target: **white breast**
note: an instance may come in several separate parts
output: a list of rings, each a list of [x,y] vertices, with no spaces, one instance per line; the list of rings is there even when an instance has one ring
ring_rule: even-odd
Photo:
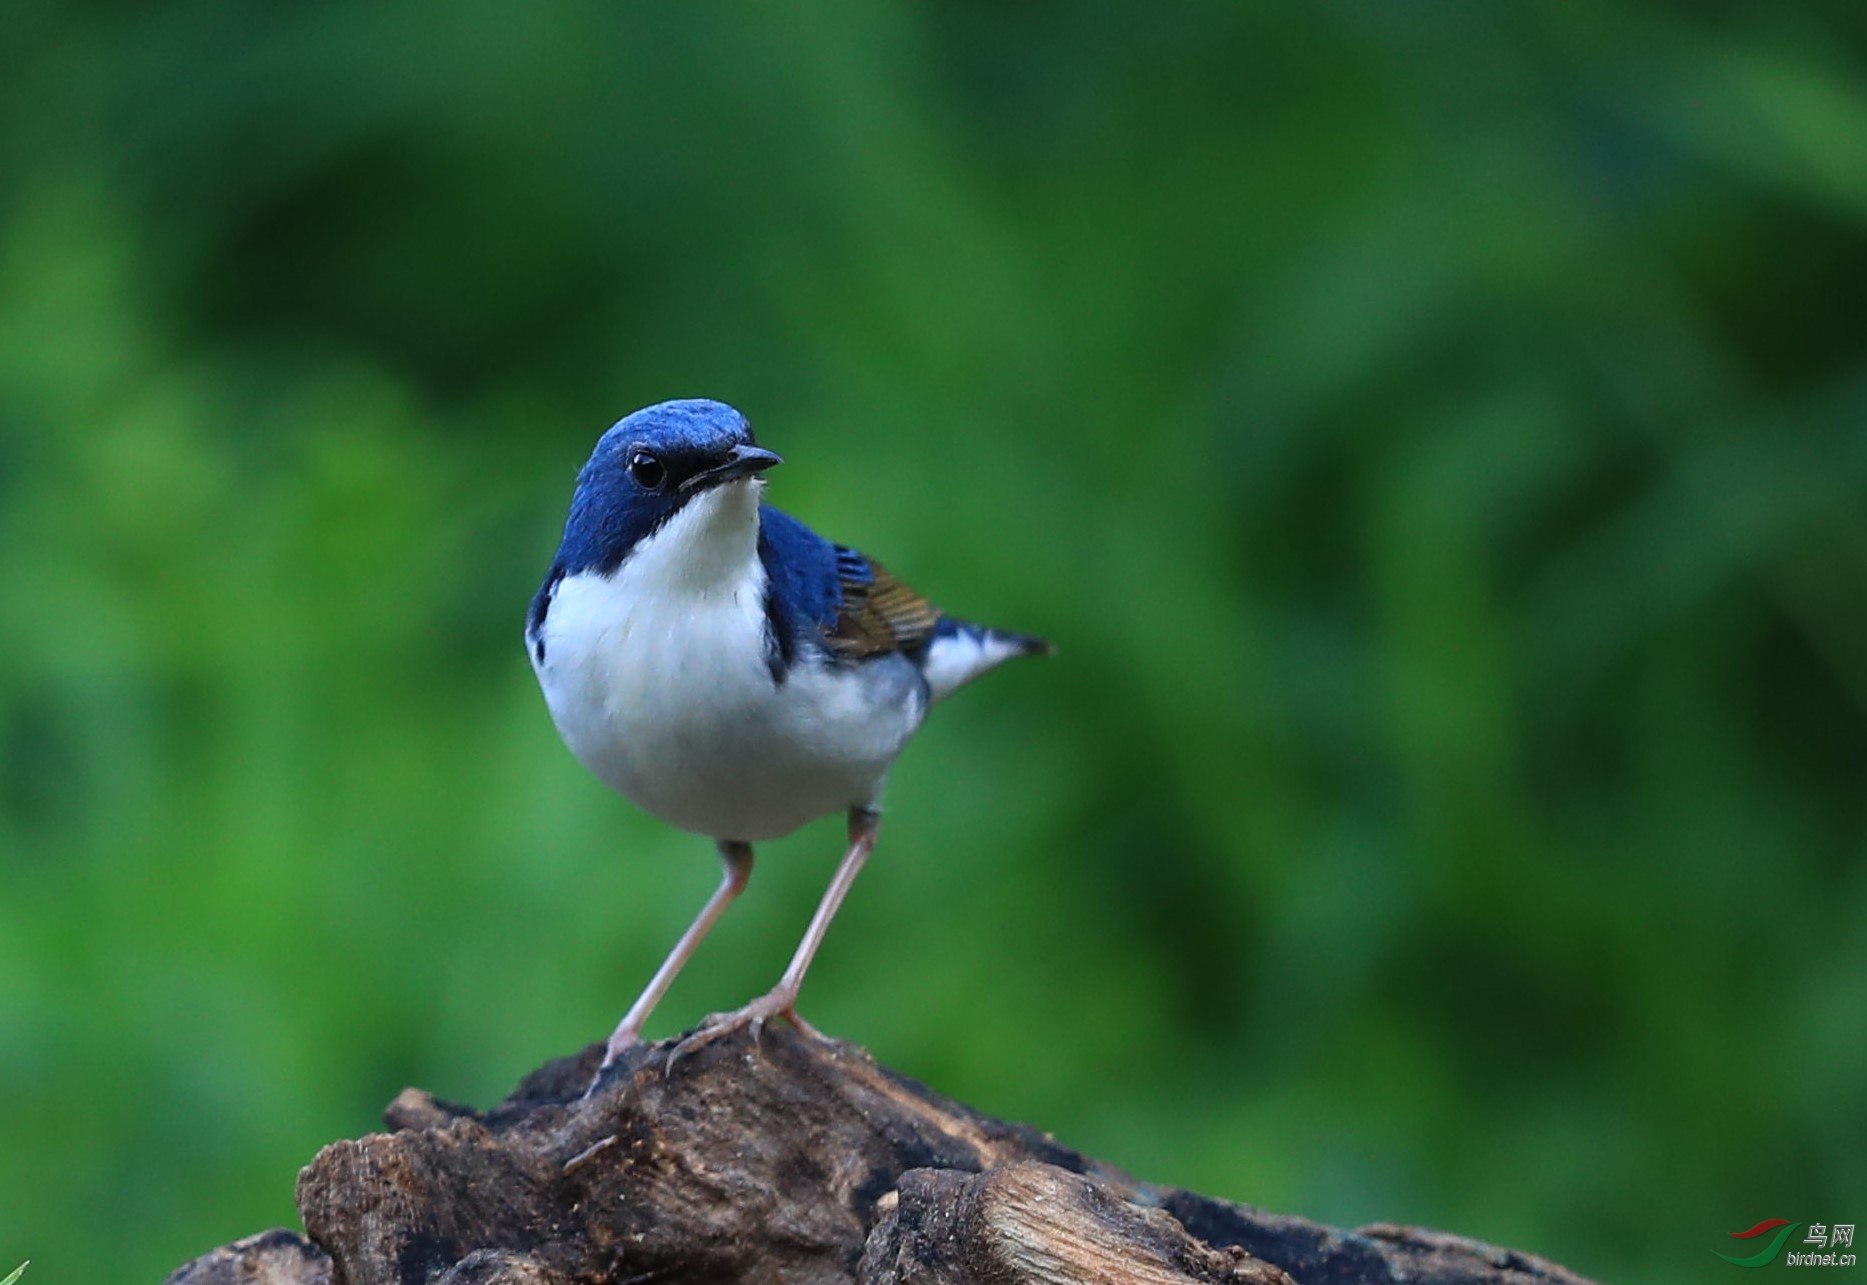
[[[877,802],[887,767],[925,714],[925,687],[904,662],[850,668],[799,662],[777,683],[766,661],[765,573],[756,552],[758,489],[751,481],[729,483],[696,497],[607,576],[587,572],[559,581],[542,629],[543,660],[532,647],[533,663],[556,725],[571,751],[599,778],[656,816],[684,829],[717,838],[754,840],[778,837],[821,815]]]

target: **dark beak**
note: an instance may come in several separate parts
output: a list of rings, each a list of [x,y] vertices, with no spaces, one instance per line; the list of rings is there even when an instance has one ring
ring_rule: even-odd
[[[725,482],[754,475],[782,462],[781,457],[773,452],[751,445],[739,445],[734,447],[725,459],[718,464],[693,475],[681,483],[679,489],[685,493],[710,488]]]

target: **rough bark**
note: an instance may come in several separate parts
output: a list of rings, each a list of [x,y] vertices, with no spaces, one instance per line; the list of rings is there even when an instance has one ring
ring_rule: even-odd
[[[985,1117],[883,1068],[851,1045],[811,1043],[788,1028],[770,1028],[759,1043],[737,1034],[670,1064],[670,1045],[644,1045],[584,1097],[601,1046],[541,1067],[502,1104],[482,1114],[408,1089],[384,1113],[390,1132],[327,1146],[300,1174],[296,1197],[309,1239],[276,1230],[215,1251],[178,1269],[168,1285],[582,1285],[787,1281],[788,1285],[1034,1285],[1064,1282],[1116,1285],[1586,1285],[1578,1275],[1532,1256],[1437,1232],[1381,1224],[1352,1232],[1138,1182],[1031,1129]]]

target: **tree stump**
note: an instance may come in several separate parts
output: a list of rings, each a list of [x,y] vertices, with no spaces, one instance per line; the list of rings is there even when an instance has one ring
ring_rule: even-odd
[[[758,1041],[742,1031],[670,1063],[671,1043],[640,1046],[585,1098],[602,1046],[539,1068],[500,1105],[483,1114],[406,1089],[384,1113],[390,1132],[328,1145],[298,1176],[297,1199],[307,1236],[276,1229],[209,1253],[172,1273],[168,1285],[697,1285],[718,1282],[785,1282],[789,1285],[1029,1285],[1069,1282],[1146,1285],[1588,1285],[1552,1262],[1441,1233],[1381,1224],[1351,1232],[1136,1181],[1029,1128],[985,1117],[883,1068],[855,1046],[814,1042],[776,1025]]]

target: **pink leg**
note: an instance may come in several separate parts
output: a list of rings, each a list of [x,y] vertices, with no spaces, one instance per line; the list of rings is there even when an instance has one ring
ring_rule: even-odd
[[[718,846],[724,868],[722,881],[619,1024],[609,1040],[601,1069],[605,1070],[617,1061],[623,1052],[638,1041],[644,1024],[691,955],[728,906],[746,886],[753,866],[753,850],[749,844],[735,841],[720,841]]]
[[[806,1035],[816,1038],[824,1038],[798,1016],[794,1007],[806,973],[838,909],[874,847],[880,814],[862,807],[850,810],[848,830],[850,845],[777,987],[738,1011],[713,1016],[674,1050],[675,1059],[748,1025],[756,1036],[769,1018],[784,1017]]]

